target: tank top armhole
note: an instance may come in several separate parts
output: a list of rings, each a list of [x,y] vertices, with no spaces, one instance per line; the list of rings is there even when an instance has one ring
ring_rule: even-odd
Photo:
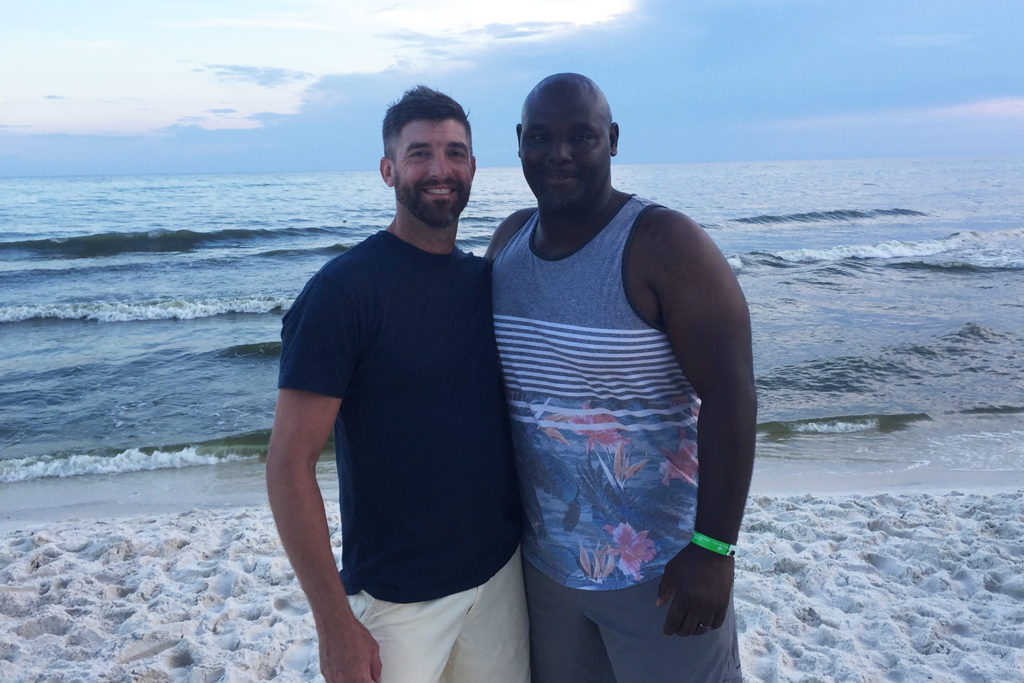
[[[535,221],[538,212],[535,208],[531,213],[528,214],[522,224],[515,229],[499,250],[494,256],[492,263],[496,263],[509,246],[518,236],[523,229]]]
[[[643,208],[637,215],[630,227],[629,234],[623,248],[621,266],[621,280],[624,297],[630,307],[640,320],[655,329],[664,332],[664,327],[656,322],[648,319],[639,309],[630,295],[628,287],[628,262],[637,228],[643,217],[651,210],[657,208],[663,208],[661,204],[651,203]]]

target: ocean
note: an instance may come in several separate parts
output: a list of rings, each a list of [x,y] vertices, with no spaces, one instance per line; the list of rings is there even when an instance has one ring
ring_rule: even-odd
[[[119,478],[145,470],[152,485],[182,469],[231,487],[228,471],[247,481],[259,481],[274,409],[281,318],[307,279],[326,261],[389,223],[395,198],[374,170],[365,172],[0,179],[0,491],[27,482],[47,482],[46,495],[57,497],[99,477],[116,496]],[[814,481],[858,477],[924,476],[927,472],[1000,474],[1024,468],[1024,160],[945,159],[612,166],[615,186],[681,210],[703,225],[731,264],[750,302],[759,406],[757,476]],[[460,227],[459,248],[482,255],[493,230],[508,213],[534,203],[519,169],[479,169]]]

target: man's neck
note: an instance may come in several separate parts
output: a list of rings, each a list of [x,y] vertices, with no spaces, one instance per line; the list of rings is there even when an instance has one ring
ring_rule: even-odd
[[[542,255],[548,258],[560,258],[576,251],[601,231],[627,200],[629,195],[609,187],[605,193],[584,210],[563,211],[542,207],[538,207],[539,223],[532,246]]]
[[[429,226],[412,216],[398,214],[387,228],[388,231],[409,244],[425,252],[443,255],[449,254],[454,251],[458,224],[457,219],[451,226],[444,228],[437,228]]]

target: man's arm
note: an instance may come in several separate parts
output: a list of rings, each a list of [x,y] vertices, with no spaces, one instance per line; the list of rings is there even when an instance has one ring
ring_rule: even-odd
[[[664,209],[651,210],[638,230],[630,256],[628,282],[638,308],[663,325],[678,361],[701,400],[698,422],[698,495],[695,530],[730,545],[736,542],[746,502],[753,465],[756,424],[756,397],[754,385],[749,313],[744,296],[728,263],[702,228],[682,214]],[[658,592],[661,604],[672,598],[664,626],[665,634],[689,635],[702,632],[698,625],[717,629],[725,619],[733,582],[733,559],[690,543],[668,563]]]
[[[490,261],[493,261],[515,233],[524,225],[526,221],[534,211],[534,209],[521,209],[508,216],[498,227],[493,234],[484,257]]]
[[[326,681],[365,682],[380,680],[381,667],[377,642],[353,615],[335,564],[321,491],[316,481],[315,466],[337,416],[342,399],[304,391],[280,389],[266,465],[267,488],[270,504],[282,543],[310,604],[318,633],[321,670]]]

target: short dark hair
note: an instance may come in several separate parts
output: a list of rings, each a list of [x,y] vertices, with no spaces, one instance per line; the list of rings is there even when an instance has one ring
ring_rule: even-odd
[[[383,120],[383,139],[385,155],[392,159],[393,147],[405,125],[415,120],[426,120],[436,122],[452,119],[464,125],[470,148],[472,148],[470,123],[462,106],[449,96],[423,85],[419,85],[406,91],[400,100],[390,105]]]

